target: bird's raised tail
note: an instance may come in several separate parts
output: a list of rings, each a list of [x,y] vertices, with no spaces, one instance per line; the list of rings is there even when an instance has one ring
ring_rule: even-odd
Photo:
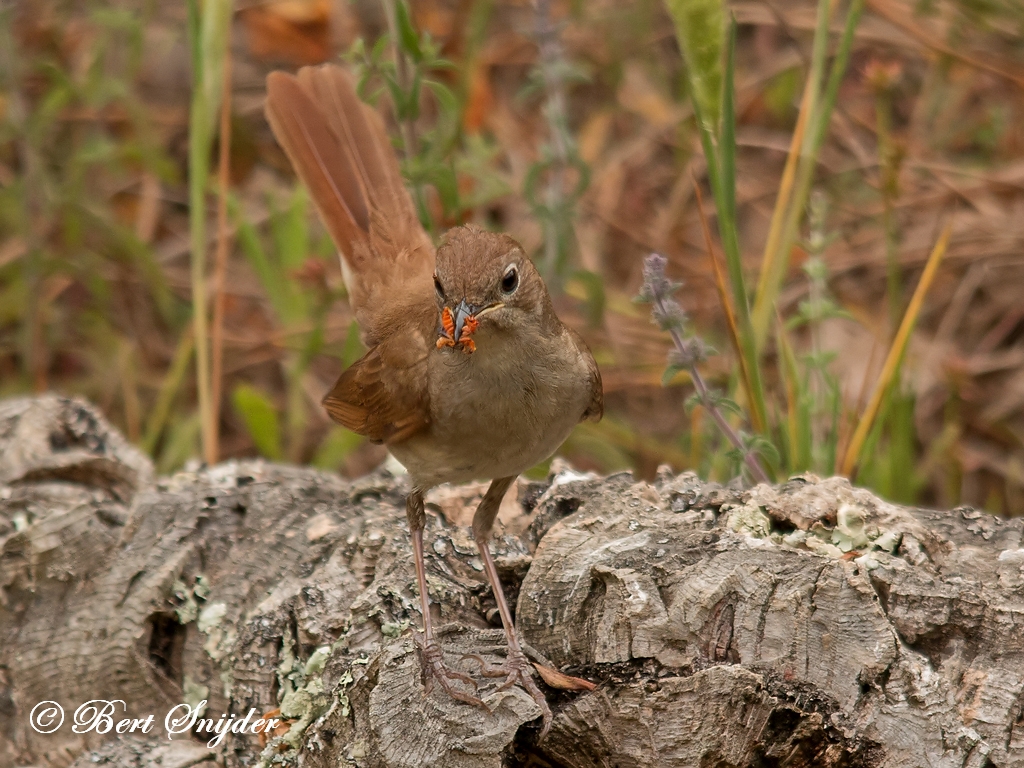
[[[356,318],[369,347],[379,342],[393,318],[386,316],[402,303],[431,298],[434,250],[416,215],[415,209],[403,182],[398,163],[379,115],[358,98],[350,74],[336,65],[301,68],[296,76],[273,71],[267,78],[266,116],[277,139],[312,196],[323,221],[340,252],[344,277]]]

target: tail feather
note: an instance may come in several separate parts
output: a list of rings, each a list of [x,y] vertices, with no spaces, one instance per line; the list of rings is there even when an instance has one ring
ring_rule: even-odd
[[[268,76],[267,87],[266,115],[275,135],[301,178],[308,188],[336,245],[344,249],[368,237],[369,215],[366,199],[351,154],[320,116],[320,110],[296,78],[281,72],[273,72]]]
[[[404,185],[395,153],[388,139],[379,115],[359,99],[347,72],[335,66],[309,68],[300,69],[298,80],[323,106],[324,113],[332,129],[352,151],[352,158],[364,189],[370,191],[383,211],[393,212],[391,218],[417,222],[416,213]]]
[[[297,76],[275,71],[268,76],[265,115],[300,178],[307,185],[325,224],[341,254],[343,271],[354,311],[367,343],[377,341],[390,319],[381,315],[381,307],[395,305],[395,297],[430,297],[430,275],[433,268],[433,248],[416,215],[415,209],[403,182],[398,163],[379,115],[358,98],[350,75],[339,66],[326,65],[301,69]]]

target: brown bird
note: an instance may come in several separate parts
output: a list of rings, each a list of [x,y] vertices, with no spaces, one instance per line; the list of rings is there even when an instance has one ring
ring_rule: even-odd
[[[508,642],[507,664],[492,668],[479,660],[484,676],[506,676],[503,688],[519,682],[542,707],[545,731],[552,717],[522,649],[488,544],[501,499],[520,473],[551,456],[581,419],[602,417],[603,397],[600,373],[585,341],[559,321],[544,283],[521,245],[511,237],[467,225],[450,230],[436,251],[420,224],[379,115],[358,99],[349,73],[335,65],[302,68],[296,76],[279,72],[268,75],[266,114],[273,131],[311,195],[337,247],[352,306],[369,352],[345,370],[323,402],[334,421],[385,446],[407,468],[413,485],[406,502],[423,618],[422,659],[427,687],[435,678],[453,698],[483,706],[483,702],[452,685],[453,679],[476,685],[469,677],[446,666],[431,624],[423,553],[424,493],[437,484],[486,479],[492,481],[473,518],[473,531],[497,604]]]

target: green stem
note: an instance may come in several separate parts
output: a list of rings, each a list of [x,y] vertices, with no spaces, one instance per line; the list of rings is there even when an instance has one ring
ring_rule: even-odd
[[[193,73],[193,88],[189,127],[189,184],[191,263],[191,280],[195,342],[197,387],[204,459],[209,463],[215,461],[215,442],[211,387],[206,274],[206,194],[209,177],[209,162],[214,123],[217,116],[223,84],[222,69],[229,40],[232,0],[205,0],[200,10],[197,0],[189,0],[188,11]]]

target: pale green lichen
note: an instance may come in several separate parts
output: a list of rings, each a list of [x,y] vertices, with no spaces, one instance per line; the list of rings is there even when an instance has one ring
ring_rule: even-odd
[[[201,716],[205,711],[206,707],[205,703],[209,697],[209,688],[195,681],[189,676],[185,674],[183,682],[183,702],[193,709],[202,705],[198,714]]]
[[[321,675],[332,652],[331,646],[321,646],[304,662],[294,654],[294,641],[290,634],[286,634],[282,643],[281,661],[276,670],[279,686],[279,706],[282,716],[293,721],[287,733],[271,740],[261,754],[259,768],[267,768],[274,764],[294,764],[295,755],[301,744],[303,735],[310,724],[328,710],[329,698],[325,693]]]
[[[236,638],[236,633],[233,626],[224,626],[223,620],[227,612],[227,606],[223,603],[214,603],[203,608],[198,617],[197,624],[200,631],[208,636],[203,648],[214,661],[222,660],[233,648]]]
[[[342,717],[347,718],[351,711],[351,704],[347,692],[350,685],[354,682],[354,678],[350,670],[344,673],[338,682],[337,689],[337,695]]]
[[[175,610],[176,617],[179,623],[184,625],[196,620],[200,612],[200,602],[205,602],[211,593],[211,589],[208,580],[202,573],[195,577],[194,584],[190,587],[180,579],[174,581],[171,588],[172,595],[179,603]]]
[[[727,524],[728,529],[736,533],[748,535],[757,538],[767,538],[771,531],[771,521],[758,504],[749,503],[731,508],[728,513]]]
[[[902,532],[897,530],[890,530],[883,533],[873,542],[873,546],[880,550],[891,554],[895,552],[902,539]]]
[[[811,536],[805,540],[805,544],[806,548],[817,554],[827,556],[836,559],[841,558],[844,553],[836,546],[819,538]]]
[[[831,542],[843,552],[848,552],[866,547],[869,543],[866,527],[864,511],[858,507],[848,504],[843,504],[837,512],[837,523],[831,537]]]
[[[286,693],[280,702],[280,710],[282,715],[289,719],[300,719],[306,716],[313,707],[313,696],[323,692],[322,683],[317,679],[302,688]]]
[[[213,661],[220,661],[220,677],[225,697],[230,698],[233,686],[233,676],[229,655],[236,639],[236,632],[232,626],[224,627],[224,620],[227,614],[227,607],[225,603],[206,603],[212,591],[209,581],[205,575],[199,573],[190,587],[181,579],[175,580],[171,587],[172,596],[178,603],[174,613],[179,623],[185,625],[195,621],[200,632],[208,636],[203,647]]]
[[[196,575],[196,577],[194,586],[192,592],[197,599],[205,601],[209,597],[211,590],[208,579],[202,574]]]
[[[878,568],[881,567],[881,563],[869,552],[855,559],[854,562],[869,572]]]
[[[808,532],[806,531],[798,529],[781,537],[781,541],[788,546],[793,547],[798,547],[804,544],[808,536]]]
[[[220,624],[227,612],[227,607],[225,603],[214,603],[203,608],[198,617],[197,625],[199,630],[205,634],[209,634],[213,628]]]
[[[223,688],[223,694],[226,699],[230,699],[233,687],[233,673],[230,667],[222,670],[220,677]]]
[[[332,651],[331,647],[326,645],[317,648],[307,661],[304,667],[304,674],[308,677],[312,675],[319,675],[322,673],[327,661],[331,655]]]
[[[181,580],[176,580],[171,587],[172,595],[179,601],[179,605],[175,608],[175,614],[179,624],[184,625],[196,620],[199,610],[198,604],[194,598],[191,590],[189,590]]]
[[[397,638],[411,626],[410,620],[404,619],[397,622],[386,622],[381,625],[381,631],[384,636],[391,638]]]
[[[820,520],[814,522],[808,530],[796,530],[784,535],[773,534],[773,540],[790,547],[807,549],[817,554],[837,559],[851,552],[860,555],[873,551],[893,554],[901,543],[903,533],[898,530],[882,530],[869,524],[870,520],[868,512],[863,507],[845,502],[837,510],[835,527],[828,527]],[[859,557],[854,561],[870,570],[881,566],[881,561],[874,557]]]

